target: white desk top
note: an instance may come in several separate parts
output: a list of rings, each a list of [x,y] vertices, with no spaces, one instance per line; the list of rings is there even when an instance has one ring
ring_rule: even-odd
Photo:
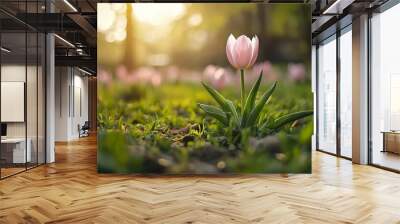
[[[2,137],[1,142],[2,143],[20,143],[25,141],[25,138],[7,138],[3,139]],[[27,140],[29,141],[29,137]]]

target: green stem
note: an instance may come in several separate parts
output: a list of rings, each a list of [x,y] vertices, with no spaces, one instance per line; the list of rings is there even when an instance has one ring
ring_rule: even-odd
[[[241,107],[242,115],[244,110],[245,104],[245,93],[244,78],[244,71],[245,70],[241,69]]]

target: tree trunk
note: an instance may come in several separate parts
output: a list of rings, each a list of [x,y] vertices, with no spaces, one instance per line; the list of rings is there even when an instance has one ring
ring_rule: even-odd
[[[135,30],[134,23],[134,19],[132,13],[132,4],[128,2],[127,6],[126,17],[127,21],[126,30],[126,38],[125,42],[126,46],[125,51],[124,64],[126,67],[128,71],[132,71],[134,69],[135,65],[135,56],[134,58],[135,49],[134,47],[135,43],[134,28]]]

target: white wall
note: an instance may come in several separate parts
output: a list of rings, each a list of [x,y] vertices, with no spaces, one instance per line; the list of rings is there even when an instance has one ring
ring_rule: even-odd
[[[25,65],[14,65],[10,64],[8,65],[2,65],[1,68],[1,81],[16,81],[25,82],[26,69]],[[7,123],[7,136],[10,137],[25,137],[25,123],[23,122],[10,122],[12,123]],[[1,110],[7,110],[7,108],[1,108]],[[31,69],[29,66],[27,70]]]
[[[67,141],[68,139],[69,126],[68,123],[69,112],[68,110],[69,106],[68,104],[69,98],[68,94],[69,90],[70,79],[69,74],[69,69],[66,67],[56,67],[55,70],[55,141]]]
[[[37,158],[39,163],[44,163],[45,138],[44,140],[45,131],[44,128],[45,124],[44,111],[44,84],[43,80],[44,76],[42,72],[42,67],[32,66],[31,65],[25,66],[25,64],[3,64],[1,67],[1,82],[24,82],[26,85],[26,107],[24,102],[22,108],[19,109],[21,113],[26,113],[26,120],[19,122],[5,122],[7,125],[7,137],[12,138],[24,138],[26,135],[29,140],[30,147],[32,152],[32,162],[36,162]],[[15,108],[7,107],[2,106],[1,111],[8,113],[16,113]],[[24,94],[24,90],[20,90],[22,95]],[[2,95],[2,98],[7,97],[7,95]]]
[[[26,68],[29,75],[32,71],[36,73],[36,67],[31,66],[25,67],[25,65],[10,64],[6,65],[1,65],[1,81],[8,82],[6,81],[11,81],[26,82],[25,78],[26,74]],[[7,137],[25,137],[25,122],[7,122]],[[32,89],[28,89],[27,97],[36,97],[36,89],[32,92],[28,91]],[[32,117],[33,114],[27,113],[28,121],[32,121],[37,117]],[[32,101],[32,99],[27,99],[28,103]],[[1,108],[1,110],[7,110],[7,108]],[[32,125],[27,126],[31,127]],[[36,83],[33,84],[36,85]],[[33,115],[36,116],[36,114]]]
[[[79,138],[78,125],[83,125],[85,121],[88,121],[88,78],[76,68],[66,67],[56,67],[56,76],[55,107],[55,125],[56,129],[55,136],[55,141],[70,141]]]

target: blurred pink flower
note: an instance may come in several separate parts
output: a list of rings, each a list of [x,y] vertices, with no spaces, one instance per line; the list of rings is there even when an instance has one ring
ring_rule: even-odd
[[[168,81],[172,81],[173,82],[178,80],[180,72],[180,69],[176,66],[172,66],[174,65],[167,67],[165,72],[166,78]]]
[[[160,75],[154,75],[150,78],[152,79],[150,80],[152,85],[155,86],[159,86],[161,84],[162,80]]]
[[[266,76],[271,72],[272,66],[270,62],[268,61],[263,61],[265,62],[258,63],[253,66],[252,72],[256,74],[258,77],[260,73],[262,71],[263,71],[263,75]]]
[[[102,83],[107,85],[111,83],[112,79],[111,75],[106,71],[104,70],[100,70],[98,74],[98,80]]]
[[[240,36],[236,39],[231,33],[227,41],[226,50],[227,58],[231,65],[237,69],[245,69],[250,67],[254,64],[256,60],[258,55],[259,45],[259,41],[257,36],[255,36],[251,39],[244,35]]]
[[[227,69],[220,67],[212,65],[208,65],[204,70],[203,75],[203,79],[211,83],[211,85],[218,89],[220,89],[232,83],[233,79],[233,75],[229,69]]]
[[[116,72],[116,77],[117,77],[119,81],[127,83],[133,83],[135,80],[135,76],[134,78],[133,74],[130,74],[127,69],[124,65],[121,65],[117,67]]]
[[[251,76],[250,81],[252,82],[257,79],[260,74],[261,71],[263,71],[263,80],[269,81],[273,81],[277,80],[277,76],[275,72],[273,70],[272,64],[268,61],[263,61],[265,62],[261,62],[254,65],[250,76]]]
[[[212,85],[219,89],[221,89],[227,85],[232,79],[232,75],[230,75],[228,71],[226,69],[222,68],[218,68],[215,73],[212,81]]]
[[[203,75],[206,80],[211,79],[213,78],[214,74],[218,68],[216,67],[218,66],[213,65],[210,65],[206,66],[206,67],[203,72]]]
[[[304,81],[306,77],[306,73],[304,64],[300,63],[289,63],[288,66],[288,76],[290,80],[297,82]]]
[[[154,86],[158,86],[161,84],[162,80],[161,74],[155,68],[149,67],[141,67],[131,72],[128,71],[125,66],[121,65],[123,66],[118,66],[116,70],[116,76],[120,82],[127,84],[150,84]]]
[[[135,77],[134,82],[141,83],[146,83],[150,84],[154,86],[159,86],[162,82],[162,78],[160,72],[155,69],[156,68],[150,67],[140,67],[140,68],[134,71],[133,75],[134,79]]]

